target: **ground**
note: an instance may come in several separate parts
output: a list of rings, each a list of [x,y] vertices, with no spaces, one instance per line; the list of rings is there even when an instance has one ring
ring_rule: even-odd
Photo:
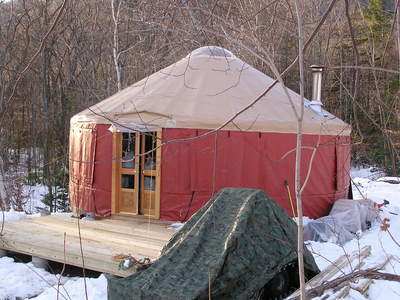
[[[383,203],[385,199],[390,203],[381,208],[378,220],[372,225],[371,229],[359,234],[359,238],[354,239],[341,246],[331,243],[307,242],[307,246],[312,252],[319,267],[322,271],[343,254],[349,254],[369,244],[373,250],[371,254],[365,261],[366,265],[362,268],[374,267],[385,260],[390,254],[394,257],[383,271],[396,274],[400,274],[400,184],[396,183],[399,178],[383,178],[381,173],[377,172],[372,168],[352,169],[354,199],[361,199],[365,197],[377,203]],[[107,281],[103,274],[97,278],[65,277],[54,275],[42,269],[36,268],[30,263],[19,262],[9,257],[2,257],[0,261],[0,299],[26,299],[24,298],[45,300],[56,299],[71,299],[75,300],[86,299],[85,286],[86,282],[87,299],[93,300],[107,300]],[[349,299],[361,300],[396,299],[400,298],[400,283],[381,280],[375,280],[370,286],[366,296],[352,289],[344,299]],[[5,214],[6,220],[13,220],[28,217],[25,213],[10,211]],[[31,202],[30,207],[34,206],[39,193],[40,187],[36,187],[31,194]],[[381,228],[382,222],[387,217],[389,226],[386,231]],[[334,292],[327,291],[325,299],[335,298]]]

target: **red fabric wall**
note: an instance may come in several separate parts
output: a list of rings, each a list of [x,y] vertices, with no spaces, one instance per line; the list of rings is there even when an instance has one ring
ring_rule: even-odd
[[[70,202],[72,206],[87,212],[94,212],[99,215],[106,216],[110,215],[111,211],[112,154],[112,133],[108,131],[109,125],[99,124],[79,124],[71,128],[70,133],[70,155],[69,172],[70,176],[69,187]]]
[[[295,203],[294,184],[296,134],[292,134],[222,131],[214,135],[188,142],[170,143],[162,148],[160,215],[163,220],[186,220],[209,200],[213,193],[225,187],[245,187],[262,189],[285,209],[288,213],[292,214],[288,193],[284,184],[285,180],[289,183],[292,199]],[[347,198],[349,185],[350,153],[349,137],[303,135],[302,179],[305,180],[313,151],[316,148],[308,182],[303,194],[304,215],[315,218],[328,214],[332,204],[336,199]],[[95,148],[94,164],[73,164],[78,173],[74,176],[70,169],[70,197],[76,200],[70,201],[76,206],[86,211],[94,212],[99,215],[108,216],[111,212],[112,154],[112,134],[107,130],[109,125],[97,124],[94,128],[91,143],[82,149],[78,147],[82,151]],[[199,136],[207,130],[180,129],[163,129],[163,141]],[[80,174],[93,172],[92,181],[83,187],[79,183]],[[83,156],[76,151],[72,159],[79,160]],[[83,137],[75,137],[77,142]]]
[[[111,201],[112,179],[112,133],[108,129],[111,125],[101,124],[97,124],[96,127],[97,134],[94,175],[94,183],[95,211],[97,215],[108,216],[111,214]]]
[[[209,200],[213,193],[224,187],[242,187],[262,189],[292,215],[288,192],[283,182],[288,181],[292,198],[295,203],[294,184],[296,134],[221,131],[214,135],[188,142],[170,143],[162,148],[161,192],[160,219],[175,220],[185,220]],[[349,183],[350,153],[349,137],[303,135],[302,164],[302,179],[306,178],[312,156],[314,156],[311,166],[309,179],[303,194],[303,203],[304,215],[315,218],[328,214],[333,202],[340,198],[347,198]],[[168,141],[201,135],[208,131],[204,130],[180,129],[163,129],[163,140]]]
[[[76,208],[86,207],[90,212],[93,208],[94,201],[93,184],[93,179],[96,144],[96,135],[95,124],[76,124],[70,129],[69,150],[69,196],[71,207]]]

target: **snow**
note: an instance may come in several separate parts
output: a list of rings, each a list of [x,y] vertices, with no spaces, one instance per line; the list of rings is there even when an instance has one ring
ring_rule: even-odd
[[[377,203],[381,203],[385,200],[389,201],[391,207],[400,207],[400,184],[394,184],[376,180],[376,181],[366,178],[354,178],[353,180],[355,185],[353,189],[353,197],[356,199],[363,199],[362,194],[366,198],[371,200]]]
[[[400,184],[400,178],[398,177],[381,177],[376,180],[376,181],[381,182],[386,182],[394,184]]]
[[[399,299],[400,297],[400,284],[397,282],[380,280],[371,285],[369,289],[369,298],[372,299]],[[385,271],[391,273],[398,274],[399,270],[399,268],[393,269],[390,265],[389,268],[386,268]]]
[[[184,223],[180,222],[178,222],[171,224],[168,228],[168,229],[178,231],[183,227],[185,223],[183,222]]]
[[[2,257],[0,260],[0,300],[28,299],[74,299],[86,299],[84,288],[84,279],[77,277],[68,278],[66,277],[61,277],[60,284],[60,288],[56,290],[59,283],[59,275],[55,275],[41,268],[37,268],[31,263],[24,263],[16,261],[10,257]],[[47,187],[39,185],[31,186],[26,185],[22,187],[22,197],[24,201],[25,212],[16,211],[12,209],[5,212],[0,212],[0,226],[4,216],[4,221],[15,221],[26,218],[39,217],[41,213],[37,213],[40,209],[46,206],[40,201],[47,192]],[[89,300],[107,300],[107,283],[103,274],[98,278],[86,278],[88,297]],[[52,213],[58,215],[71,215],[71,213]],[[57,298],[57,293],[59,293],[59,297]]]
[[[353,179],[356,178],[368,178],[374,180],[384,176],[384,172],[378,169],[377,167],[372,166],[370,167],[363,168],[357,167],[352,167],[350,171],[350,174]]]
[[[27,298],[37,295],[50,286],[56,285],[58,281],[58,277],[42,269],[34,267],[31,263],[24,264],[26,263],[15,262],[13,258],[7,257],[0,258],[0,299],[15,299],[16,297]]]
[[[385,200],[389,201],[388,205],[381,207],[380,218],[369,230],[359,234],[359,237],[352,240],[341,246],[333,243],[307,242],[307,247],[313,254],[317,264],[321,270],[326,268],[342,255],[359,251],[364,246],[371,246],[371,255],[364,260],[365,264],[364,268],[374,267],[386,260],[390,254],[394,257],[383,271],[396,274],[400,274],[400,223],[400,184],[388,183],[387,179],[394,182],[400,178],[388,178],[380,179],[385,175],[374,167],[353,169],[351,173],[354,185],[353,189],[354,199],[361,199],[366,198],[377,203],[381,203]],[[16,299],[16,297],[44,300],[57,299],[58,275],[53,275],[45,270],[36,268],[31,264],[19,263],[8,257],[2,257],[0,261],[0,299]],[[350,289],[349,294],[342,299],[348,300],[352,299],[357,300],[400,299],[400,283],[382,280],[375,280],[369,288],[367,297],[357,291]],[[85,292],[85,282],[83,278],[77,277],[67,278],[62,276],[58,299],[86,299]],[[103,274],[98,278],[86,278],[88,300],[107,300],[107,280]],[[40,195],[44,191],[39,187],[35,187],[30,191],[32,207],[37,205],[36,199],[41,199]],[[10,211],[5,213],[6,220],[17,220],[28,216],[22,212]],[[387,232],[380,229],[381,223],[384,218],[388,219],[389,227]],[[329,291],[324,299],[333,299],[338,292]],[[184,223],[176,223],[171,225],[171,229],[178,230]],[[354,266],[347,265],[342,271],[349,272]],[[305,224],[310,220],[306,217]],[[323,299],[323,297],[317,297],[316,299]]]
[[[354,199],[361,199],[366,198],[380,204],[385,200],[389,201],[389,204],[381,208],[378,222],[374,223],[372,228],[362,233],[359,237],[352,240],[341,246],[331,243],[322,243],[310,241],[307,242],[307,247],[313,254],[317,264],[322,271],[343,254],[350,254],[361,249],[365,246],[371,246],[371,255],[364,260],[365,264],[364,268],[372,268],[383,262],[389,255],[393,255],[394,259],[382,271],[396,274],[400,274],[400,263],[398,260],[400,253],[400,185],[386,182],[379,180],[384,174],[377,172],[372,172],[376,169],[370,168],[363,169],[353,169],[351,173],[353,178],[353,191]],[[360,299],[364,300],[369,299],[375,300],[382,299],[400,299],[400,283],[382,280],[374,280],[369,289],[367,297],[353,290],[344,299]],[[380,230],[381,223],[384,218],[389,219],[390,226],[387,231]],[[393,181],[400,178],[389,178]],[[323,299],[321,297],[313,299]]]
[[[86,300],[84,282],[84,278],[75,277],[69,278],[65,277],[61,277],[60,286],[57,290],[59,275],[54,275],[43,269],[34,267],[32,263],[22,263],[14,261],[14,259],[9,257],[4,257],[0,259],[0,300],[10,299],[14,300],[18,297],[23,299],[27,298],[31,299],[44,300],[57,299],[57,293],[59,293],[59,299]],[[87,292],[89,300],[107,300],[107,282],[105,276],[102,275],[98,278],[86,278]]]
[[[40,200],[46,195],[48,191],[46,186],[39,184],[37,184],[33,186],[25,185],[23,187],[23,196],[25,200],[25,205],[24,205],[26,213],[34,213],[38,212],[38,208],[45,208],[45,204]]]
[[[12,209],[9,211],[4,212],[5,221],[14,221],[30,217],[37,217],[41,215],[37,213],[37,214],[28,215],[24,212],[21,212],[15,211]],[[0,222],[3,219],[2,212],[0,212]]]
[[[58,299],[86,300],[85,287],[85,280],[82,278],[72,278],[65,283],[63,287],[59,289],[60,296]],[[102,275],[98,278],[86,278],[87,294],[89,300],[107,300],[107,281],[104,275]],[[31,299],[42,300],[57,299],[57,289],[51,287],[47,287],[39,296]]]

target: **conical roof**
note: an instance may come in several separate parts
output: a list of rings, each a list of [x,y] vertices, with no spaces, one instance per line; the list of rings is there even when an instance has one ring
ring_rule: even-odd
[[[150,125],[159,127],[214,129],[219,127],[259,96],[275,80],[245,63],[227,50],[217,47],[203,47],[193,51],[188,56],[132,85],[79,113],[71,119],[71,123],[82,122],[92,122],[104,124],[110,124],[114,123],[132,126]],[[297,128],[296,118],[289,100],[284,91],[283,85],[277,84],[259,101],[227,125],[223,129],[265,132],[272,132],[295,133]],[[306,106],[303,124],[303,133],[310,134],[337,135],[347,135],[351,132],[349,125],[327,112],[317,113]],[[300,111],[300,95],[288,89],[291,100],[295,108]]]

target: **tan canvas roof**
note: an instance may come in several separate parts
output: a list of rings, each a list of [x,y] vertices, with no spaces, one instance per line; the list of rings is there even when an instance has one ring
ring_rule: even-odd
[[[71,119],[71,123],[80,122],[92,122],[104,124],[117,123],[142,126],[145,124],[160,127],[214,129],[220,126],[255,99],[272,83],[273,79],[252,67],[222,48],[208,48],[204,47],[194,51],[186,57],[166,68],[161,70],[81,112],[76,115]],[[223,129],[268,132],[274,132],[295,133],[297,128],[295,116],[282,86],[278,83],[271,91],[252,107],[237,117],[234,121],[230,123]],[[309,108],[305,108],[303,127],[303,132],[308,134],[347,135],[351,132],[349,125],[329,113],[319,114]],[[300,111],[300,96],[289,89],[290,97],[298,111]]]

